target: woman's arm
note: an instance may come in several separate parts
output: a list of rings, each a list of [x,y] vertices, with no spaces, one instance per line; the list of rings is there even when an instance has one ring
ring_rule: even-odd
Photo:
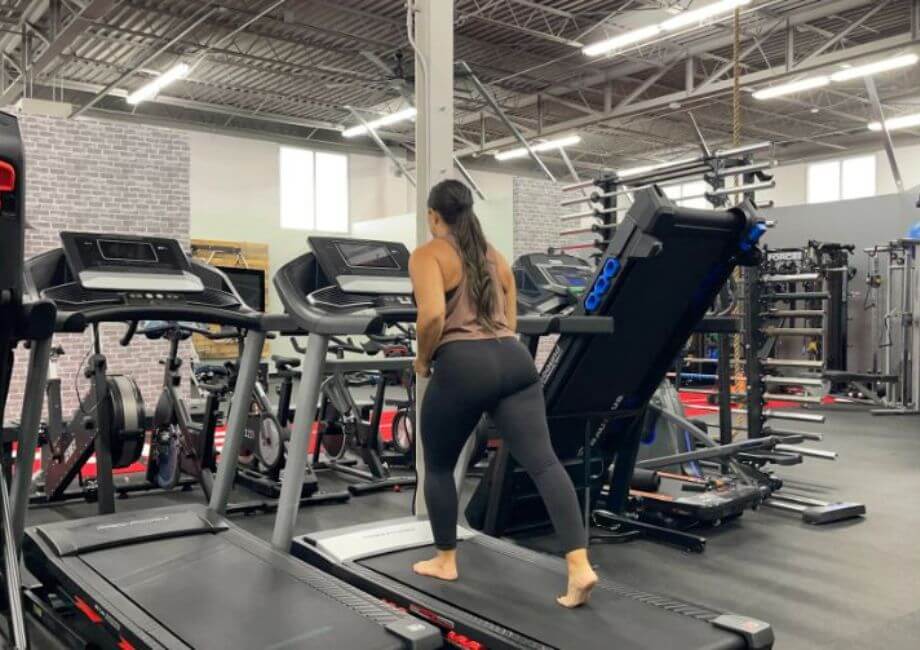
[[[516,286],[512,270],[503,255],[496,250],[496,257],[499,276],[505,298],[505,313],[506,319],[509,329],[515,332],[517,323]]]
[[[417,371],[424,376],[428,375],[432,356],[443,332],[446,310],[444,284],[440,266],[431,247],[425,245],[415,250],[410,258],[409,269],[418,310],[417,321],[417,350],[415,366]]]

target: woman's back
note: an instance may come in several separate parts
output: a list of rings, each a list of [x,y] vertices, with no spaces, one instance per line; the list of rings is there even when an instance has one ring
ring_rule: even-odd
[[[494,295],[489,316],[491,327],[479,316],[479,308],[470,286],[457,242],[451,235],[432,241],[431,245],[441,271],[445,294],[445,319],[440,344],[461,340],[477,340],[515,336],[508,322],[506,283],[511,272],[502,273],[507,264],[500,255],[491,245],[487,245],[485,261],[491,282],[490,288]]]

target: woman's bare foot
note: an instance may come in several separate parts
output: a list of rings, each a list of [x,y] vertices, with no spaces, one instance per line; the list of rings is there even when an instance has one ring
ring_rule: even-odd
[[[413,565],[413,571],[420,575],[431,577],[447,581],[455,581],[458,577],[458,573],[456,561],[456,550],[446,551],[439,550],[435,558],[425,561],[418,562]]]
[[[557,602],[562,606],[568,608],[575,608],[583,605],[588,602],[592,590],[599,580],[589,562],[585,548],[568,553],[566,557],[568,566],[568,586],[566,594],[557,598]]]

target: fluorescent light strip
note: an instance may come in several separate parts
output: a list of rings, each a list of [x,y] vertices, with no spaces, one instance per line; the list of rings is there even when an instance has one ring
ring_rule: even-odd
[[[820,76],[818,77],[808,78],[760,90],[754,93],[753,97],[758,100],[765,100],[823,87],[830,85],[830,78],[826,76]]]
[[[186,76],[191,70],[190,66],[185,63],[179,63],[174,66],[147,84],[128,95],[126,99],[127,103],[134,105],[153,98],[164,88],[175,81]]]
[[[346,138],[356,137],[367,133],[369,127],[374,130],[400,122],[415,118],[417,112],[414,107],[410,107],[368,122],[366,128],[363,124],[348,128],[342,131],[341,135]]]
[[[583,48],[582,52],[587,56],[597,56],[626,48],[627,47],[652,38],[658,35],[661,31],[660,25],[652,25],[627,32],[606,40],[598,42]]]
[[[684,11],[661,23],[661,28],[665,31],[675,31],[693,25],[698,25],[709,19],[731,12],[736,8],[745,5],[750,4],[751,0],[722,0],[718,2],[692,10]]]
[[[764,100],[822,87],[826,86],[832,82],[844,82],[914,65],[920,62],[920,57],[915,53],[909,53],[872,62],[837,71],[829,76],[823,75],[763,89],[754,93],[753,98],[760,100]]]
[[[920,56],[914,53],[910,53],[894,57],[844,69],[832,74],[830,79],[834,82],[843,82],[901,68],[908,67],[917,64],[920,60]]]
[[[576,134],[571,134],[563,137],[534,144],[530,147],[533,151],[539,153],[574,145],[581,141],[581,137]],[[529,155],[528,150],[524,147],[514,149],[495,153],[495,160],[502,161],[525,157]]]
[[[614,52],[653,38],[664,32],[674,31],[691,26],[699,25],[706,21],[728,13],[741,6],[749,4],[753,0],[721,0],[697,9],[684,11],[660,23],[636,29],[590,45],[583,48],[582,52],[587,56],[597,56]]]
[[[889,131],[920,126],[920,113],[918,113],[885,120],[885,125]],[[873,131],[882,131],[882,124],[877,121],[869,124],[868,128]]]

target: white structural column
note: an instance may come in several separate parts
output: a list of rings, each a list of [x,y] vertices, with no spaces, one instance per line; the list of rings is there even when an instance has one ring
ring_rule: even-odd
[[[419,245],[427,240],[426,201],[429,189],[438,182],[452,175],[453,165],[453,130],[454,118],[453,99],[454,77],[454,38],[453,34],[454,0],[415,0],[415,41],[418,49],[415,61],[417,118],[416,123],[417,210],[416,231]]]
[[[454,74],[454,0],[409,0],[415,7],[415,26],[414,35],[417,48],[415,64],[416,80],[416,171],[417,175],[416,194],[417,215],[416,220],[417,243],[422,245],[429,237],[426,218],[428,190],[436,183],[453,176]],[[425,471],[421,424],[421,407],[428,380],[419,378],[417,386],[416,459],[418,486],[415,494],[414,513],[419,517],[428,517],[423,493]],[[469,456],[472,452],[474,440],[470,439],[467,444],[455,470],[455,481],[462,483]]]

